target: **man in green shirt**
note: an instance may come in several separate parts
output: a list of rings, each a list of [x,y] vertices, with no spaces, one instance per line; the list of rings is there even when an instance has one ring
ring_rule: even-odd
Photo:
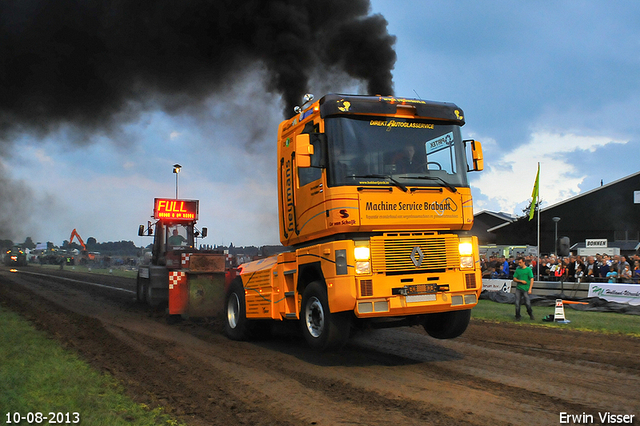
[[[533,286],[533,273],[531,268],[527,267],[523,257],[517,257],[517,263],[518,267],[514,272],[514,276],[513,280],[516,284],[515,297],[516,295],[515,306],[515,317],[517,321],[521,319],[520,313],[521,299],[524,298],[526,308],[531,320],[534,320],[529,294],[531,294]]]

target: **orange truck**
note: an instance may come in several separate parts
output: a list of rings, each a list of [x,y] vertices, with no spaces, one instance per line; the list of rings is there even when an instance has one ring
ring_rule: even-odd
[[[219,252],[198,250],[196,246],[197,237],[206,237],[208,228],[203,228],[201,233],[196,227],[199,213],[199,201],[161,198],[155,198],[154,202],[153,221],[146,226],[140,225],[138,235],[154,235],[153,247],[149,257],[145,257],[138,269],[136,298],[139,302],[147,304],[152,307],[167,307],[167,311],[170,316],[212,316],[222,309],[224,298],[225,264],[225,255]]]
[[[282,122],[278,128],[277,167],[280,240],[290,251],[241,265],[238,276],[227,286],[225,300],[225,332],[231,339],[244,340],[265,332],[272,321],[298,321],[305,339],[314,349],[323,350],[338,348],[345,344],[353,328],[373,328],[420,325],[433,337],[445,339],[460,336],[468,326],[471,310],[477,303],[482,286],[477,239],[468,233],[473,224],[473,204],[467,173],[484,169],[480,142],[462,139],[460,129],[465,123],[463,111],[454,104],[383,96],[362,96],[329,94],[315,102],[310,94],[292,118]]]

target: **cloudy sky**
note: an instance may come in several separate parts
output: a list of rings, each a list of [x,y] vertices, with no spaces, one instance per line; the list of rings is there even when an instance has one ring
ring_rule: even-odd
[[[639,171],[640,141],[640,3],[636,1],[456,1],[372,0],[370,14],[381,14],[388,23],[387,32],[395,37],[396,60],[392,73],[395,95],[456,103],[466,113],[462,136],[483,142],[486,170],[470,175],[476,211],[487,210],[519,214],[529,202],[538,161],[541,165],[540,192],[544,207]],[[221,73],[215,87],[209,83],[199,93],[197,73],[175,103],[167,91],[139,100],[127,94],[128,104],[111,102],[100,124],[86,122],[93,116],[76,111],[44,126],[39,118],[17,114],[19,125],[7,125],[13,103],[4,103],[1,110],[0,181],[3,198],[0,213],[0,239],[50,241],[59,246],[75,228],[83,238],[94,237],[99,242],[129,240],[144,246],[151,240],[137,236],[137,227],[151,218],[153,197],[175,197],[176,181],[171,167],[175,162],[184,166],[179,176],[179,197],[200,200],[200,225],[210,228],[205,243],[220,245],[253,245],[278,244],[275,157],[276,131],[286,103],[272,84],[272,77],[260,61],[235,61],[238,72]],[[309,91],[319,97],[329,91],[366,93],[367,87],[357,79],[309,71]],[[56,117],[57,109],[49,106],[48,115]],[[146,88],[160,83],[143,80]],[[30,103],[39,98],[29,91]],[[23,24],[11,22],[13,30]]]

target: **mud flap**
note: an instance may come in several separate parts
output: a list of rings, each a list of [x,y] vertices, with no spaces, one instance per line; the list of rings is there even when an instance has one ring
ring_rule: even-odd
[[[225,296],[224,291],[225,277],[224,273],[192,274],[187,274],[183,272],[171,272],[169,280],[169,315],[182,315],[186,317],[207,317],[220,315],[224,308],[224,300]]]
[[[190,274],[188,284],[189,288],[188,293],[188,303],[187,312],[190,317],[207,317],[220,315],[224,311],[225,291],[225,275],[223,271],[222,273],[200,274],[194,275]]]
[[[169,271],[169,315],[178,315],[183,314],[188,310],[189,300],[189,285],[186,273],[181,271]]]

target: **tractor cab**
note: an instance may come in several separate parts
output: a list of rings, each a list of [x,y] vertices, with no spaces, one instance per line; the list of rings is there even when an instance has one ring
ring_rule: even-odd
[[[203,228],[201,232],[195,228],[195,222],[173,222],[160,220],[151,226],[156,228],[150,232],[154,234],[154,240],[151,259],[151,263],[155,265],[170,266],[175,263],[175,259],[179,259],[182,253],[196,251],[196,242],[197,238],[204,238],[207,234],[207,228]]]
[[[154,216],[155,222],[149,222],[145,230],[145,225],[140,225],[138,234],[142,236],[147,235],[154,235],[152,254],[149,260],[151,264],[171,267],[180,265],[175,263],[180,258],[181,253],[194,251],[196,248],[197,238],[204,238],[207,234],[207,228],[203,228],[201,232],[195,227],[198,217],[198,200],[173,200],[156,198],[154,202]]]

